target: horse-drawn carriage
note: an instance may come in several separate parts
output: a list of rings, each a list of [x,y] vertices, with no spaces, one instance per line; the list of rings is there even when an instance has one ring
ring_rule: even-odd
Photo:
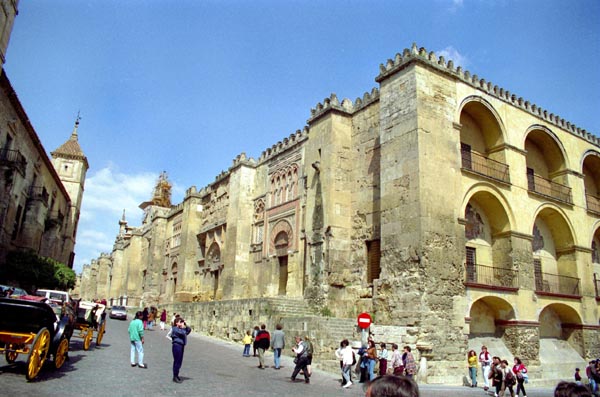
[[[53,356],[53,364],[56,369],[60,368],[64,363],[67,357],[69,345],[67,335],[69,331],[69,321],[65,316],[59,320],[51,307],[43,302],[27,300],[4,298],[0,298],[0,353],[4,353],[7,362],[12,363],[16,360],[19,354],[27,354],[26,369],[26,378],[30,381],[36,377],[49,356]]]
[[[76,315],[73,327],[73,331],[78,331],[78,334],[74,335],[83,339],[83,349],[88,350],[94,335],[94,331],[96,331],[96,346],[100,345],[104,334],[106,325],[105,316],[105,305],[99,303],[84,301],[79,301],[76,311]]]

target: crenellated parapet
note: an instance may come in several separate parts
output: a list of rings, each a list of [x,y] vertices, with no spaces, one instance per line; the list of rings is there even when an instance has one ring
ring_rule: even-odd
[[[282,140],[272,146],[264,151],[262,153],[258,160],[258,165],[281,153],[286,151],[302,142],[308,138],[308,128],[304,127],[302,130],[298,130]]]
[[[314,107],[316,108],[311,108],[311,115],[307,122],[309,125],[324,115],[330,112],[335,111],[343,114],[350,115],[353,113],[354,109],[353,103],[348,99],[343,99],[341,103],[338,99],[336,94],[332,93],[329,98],[325,98],[322,103],[320,102]]]
[[[413,42],[412,48],[403,50],[402,54],[397,53],[393,59],[388,59],[385,64],[380,64],[380,74],[376,77],[376,81],[380,83],[392,75],[408,66],[414,62],[421,62],[445,74],[450,75],[475,88],[482,91],[491,96],[508,103],[550,123],[597,146],[600,146],[600,138],[584,129],[580,128],[557,115],[546,110],[522,98],[511,92],[473,74],[459,66],[455,67],[453,60],[446,61],[443,56],[437,56],[433,51],[429,52],[423,47],[419,48]]]

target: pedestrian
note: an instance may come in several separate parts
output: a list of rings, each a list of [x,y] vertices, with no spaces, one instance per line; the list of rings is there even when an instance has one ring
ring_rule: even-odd
[[[402,359],[402,357],[398,349],[398,345],[394,342],[392,345],[392,360],[391,358],[392,374],[395,375],[400,376],[404,375],[404,365]]]
[[[407,377],[413,378],[415,376],[417,368],[416,366],[416,362],[409,346],[404,346],[404,351],[403,360],[405,369],[405,373]]]
[[[379,368],[379,376],[386,375],[387,371],[387,366],[388,352],[386,348],[386,344],[384,343],[380,343],[380,348],[382,349],[378,352]]]
[[[582,385],[578,385],[573,382],[560,381],[557,385],[554,391],[554,397],[593,397],[593,393],[589,389]]]
[[[259,331],[256,335],[254,342],[258,352],[259,362],[258,368],[265,369],[264,361],[264,357],[265,351],[269,349],[270,343],[270,334],[266,329],[266,325],[262,324]]]
[[[164,308],[160,316],[160,329],[164,331],[165,329],[167,316],[167,312]]]
[[[467,357],[469,373],[471,381],[471,387],[477,387],[477,367],[478,359],[477,354],[474,350],[470,350]]]
[[[513,371],[516,377],[517,383],[516,395],[519,396],[520,391],[522,391],[524,397],[526,397],[526,392],[524,386],[524,384],[527,379],[528,375],[528,371],[525,365],[524,365],[519,357],[515,357],[514,362]]]
[[[418,386],[415,381],[408,377],[387,375],[385,375],[377,378],[370,383],[366,391],[365,397],[420,397]]]
[[[507,360],[501,360],[500,367],[502,371],[502,386],[499,395],[504,397],[505,393],[505,390],[508,389],[511,397],[514,397],[515,395],[513,388],[516,383],[516,377],[512,370],[509,366]]]
[[[148,330],[152,330],[153,328],[155,317],[155,313],[152,307],[148,314],[148,322],[147,326]]]
[[[130,322],[128,330],[130,339],[131,350],[130,351],[130,362],[132,367],[136,367],[136,351],[137,353],[138,362],[137,367],[146,369],[147,367],[143,360],[144,358],[144,352],[143,348],[144,340],[144,328],[142,320],[143,315],[143,311],[138,311],[134,319]]]
[[[283,330],[283,326],[281,324],[277,324],[276,329],[273,333],[271,337],[271,348],[273,349],[274,359],[274,367],[277,371],[280,369],[280,360],[282,351],[285,347],[285,335]]]
[[[256,357],[257,357],[257,350],[256,337],[258,333],[260,330],[259,325],[255,326],[252,332],[253,344],[253,356]]]
[[[244,345],[243,356],[245,357],[249,357],[250,348],[252,343],[252,339],[251,332],[252,331],[248,330],[246,331],[246,335],[243,337],[242,342]]]
[[[492,380],[492,384],[495,388],[494,397],[498,397],[503,385],[503,374],[501,366],[501,361],[499,357],[495,356],[492,359],[492,363],[490,369],[490,373],[489,375]]]
[[[148,317],[149,314],[148,309],[149,308],[145,307],[142,312],[143,314],[142,318],[144,330],[146,330],[147,329]]]
[[[375,377],[375,367],[377,360],[377,351],[374,340],[369,340],[368,343],[367,352],[366,350],[366,355],[368,362],[367,366],[368,370],[369,381],[371,381],[376,378]]]
[[[359,357],[359,362],[357,368],[359,375],[359,383],[363,383],[367,381],[368,377],[368,369],[369,361],[367,351],[368,346],[361,346],[357,353]]]
[[[575,383],[579,385],[583,384],[581,382],[582,379],[580,373],[580,369],[576,367],[574,375]]]
[[[349,343],[346,338],[340,342],[340,346],[335,352],[336,358],[339,360],[340,364],[340,370],[342,375],[341,384],[343,387],[347,382],[347,381],[344,375],[344,371],[343,350],[344,348],[349,345]],[[352,355],[353,361],[351,365],[352,367],[355,363],[356,365],[356,360],[355,356],[354,351],[352,351]],[[350,367],[348,374],[348,379],[351,383],[351,376],[352,372]],[[345,346],[344,342],[348,342]]]
[[[184,349],[187,342],[187,335],[191,332],[191,328],[185,323],[184,319],[180,317],[177,320],[176,325],[172,327],[171,334],[172,344],[173,366],[173,381],[177,383],[183,382],[179,376],[179,372],[181,367],[184,354]]]
[[[347,339],[345,339],[340,343],[339,356],[341,358],[342,370],[342,379],[343,377],[342,387],[347,388],[352,385],[351,376],[351,369],[355,362],[355,358],[354,353]]]
[[[590,389],[594,395],[598,395],[598,392],[600,388],[600,358],[599,360],[595,360],[590,362],[590,375],[588,376],[590,380]]]
[[[308,358],[307,350],[307,346],[303,341],[301,336],[295,336],[296,346],[291,350],[295,353],[296,357],[294,361],[296,365],[293,372],[291,376],[291,381],[294,382],[298,374],[302,369],[306,384],[310,383],[307,366]],[[260,349],[259,354],[260,356]]]
[[[479,356],[479,361],[481,365],[483,375],[484,383],[484,391],[487,391],[489,388],[489,384],[490,374],[492,362],[492,357],[488,350],[484,344],[481,349]]]
[[[310,377],[312,374],[312,370],[311,366],[312,362],[314,347],[313,343],[312,342],[309,337],[310,336],[305,336],[304,339],[307,351],[307,364],[308,376]]]
[[[171,323],[170,325],[171,327],[175,325],[175,321],[178,316],[179,316],[178,314],[174,312],[172,317],[171,319]]]

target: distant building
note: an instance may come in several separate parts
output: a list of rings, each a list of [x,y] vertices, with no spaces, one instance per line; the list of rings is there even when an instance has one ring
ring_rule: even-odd
[[[124,216],[113,251],[84,268],[82,296],[103,297],[133,306],[160,304],[189,315],[198,330],[225,336],[250,324],[256,311],[248,303],[281,296],[333,317],[354,319],[362,311],[374,315],[373,335],[379,340],[411,345],[421,363],[420,376],[428,382],[458,383],[463,378],[467,349],[489,344],[491,352],[506,358],[519,356],[537,369],[536,377],[551,380],[571,376],[570,369],[600,355],[600,255],[600,139],[530,102],[454,66],[452,62],[414,46],[380,66],[379,87],[352,102],[332,96],[312,109],[307,126],[269,148],[256,160],[240,154],[228,170],[216,176],[215,181],[199,190],[191,186],[180,204],[154,200],[141,205],[146,215],[140,227],[129,227]],[[318,330],[321,346],[336,347],[340,340],[324,326]],[[162,175],[156,187],[165,186],[166,175]]]

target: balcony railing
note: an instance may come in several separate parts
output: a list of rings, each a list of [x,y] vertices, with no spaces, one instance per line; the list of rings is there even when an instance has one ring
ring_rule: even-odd
[[[518,281],[518,272],[514,270],[490,266],[474,264],[466,264],[466,277],[465,284],[469,285],[486,286],[494,288],[502,288],[517,289],[519,288]]]
[[[598,214],[600,214],[600,198],[590,195],[586,194],[587,209]]]
[[[536,293],[546,293],[556,295],[580,296],[580,279],[576,277],[565,276],[546,273],[536,274],[535,281],[535,285]]]
[[[19,151],[15,150],[4,149],[0,149],[0,165],[3,165],[16,168],[21,174],[25,175],[26,166],[27,162],[26,159]]]
[[[528,189],[533,192],[570,204],[572,205],[571,188],[544,178],[532,172],[534,170],[528,169],[527,173],[528,185]]]
[[[462,168],[473,172],[482,175],[510,184],[509,166],[500,162],[488,158],[467,148],[461,148]]]

